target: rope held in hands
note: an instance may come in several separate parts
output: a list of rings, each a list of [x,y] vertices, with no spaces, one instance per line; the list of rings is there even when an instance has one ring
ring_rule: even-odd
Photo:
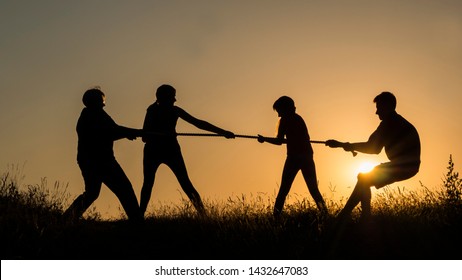
[[[226,136],[222,134],[208,133],[177,133],[174,135],[179,136],[195,136],[214,137],[224,137]],[[237,138],[257,139],[258,139],[258,136],[250,135],[238,134],[234,134],[234,137]],[[148,135],[166,136],[167,134],[162,133],[148,132]],[[311,143],[321,144],[325,144],[327,142],[323,141],[320,141],[310,140]],[[272,139],[277,139],[274,137],[265,137],[263,138]]]
[[[208,133],[176,133],[176,136],[192,136],[213,137],[224,137],[226,136],[222,134]],[[250,135],[238,134],[234,134],[234,137],[237,138],[258,139],[258,136]],[[326,144],[326,141],[312,140],[310,140],[310,143],[317,144]],[[148,134],[154,135],[165,136],[166,134],[161,133],[149,132]],[[355,156],[357,155],[357,152],[353,151],[351,151],[354,157]],[[263,137],[265,138],[276,139],[273,137]]]
[[[177,136],[198,136],[219,137],[223,137],[225,136],[221,134],[205,133],[176,133]],[[258,139],[258,136],[251,135],[235,134],[234,133],[235,138],[243,138],[254,139]],[[308,140],[311,142],[309,143],[318,144],[326,144],[326,141],[312,140]],[[352,151],[353,156],[356,156],[358,152]],[[273,137],[265,137],[263,138],[272,139],[276,139]]]

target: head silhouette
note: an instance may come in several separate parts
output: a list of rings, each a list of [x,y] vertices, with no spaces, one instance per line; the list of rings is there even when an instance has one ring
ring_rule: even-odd
[[[105,95],[98,86],[94,88],[88,89],[84,94],[82,100],[84,105],[88,108],[101,108],[105,106]]]
[[[176,101],[175,97],[176,93],[176,89],[172,86],[170,85],[164,84],[160,86],[159,86],[156,91],[156,102],[160,104],[169,104],[174,105],[172,104]]]
[[[273,109],[277,111],[280,117],[281,116],[295,113],[295,109],[296,109],[293,99],[287,96],[283,96],[278,99],[277,99],[273,105]]]
[[[394,112],[395,112],[397,101],[396,102],[396,97],[390,92],[382,92],[374,98],[373,102],[376,103],[376,107],[377,109],[376,113],[379,117],[381,120],[385,119],[389,116]]]

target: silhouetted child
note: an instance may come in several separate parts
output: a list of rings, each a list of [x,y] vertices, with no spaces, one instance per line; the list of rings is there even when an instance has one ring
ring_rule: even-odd
[[[359,173],[357,183],[351,195],[343,209],[338,216],[338,221],[349,219],[351,213],[356,206],[360,203],[362,208],[361,217],[363,220],[368,218],[371,214],[371,187],[374,186],[378,189],[395,182],[411,178],[418,173],[420,165],[420,159],[421,147],[419,135],[415,127],[395,111],[397,102],[395,96],[389,92],[383,92],[374,98],[374,103],[376,103],[376,113],[381,121],[378,127],[370,136],[367,142],[350,143],[333,140],[326,141],[326,145],[330,147],[341,147],[346,151],[356,151],[369,154],[379,154],[384,147],[386,154],[390,161],[376,166],[373,170],[367,173]]]
[[[170,85],[161,85],[156,92],[156,101],[148,107],[144,122],[143,130],[149,135],[142,138],[145,143],[143,165],[144,180],[141,192],[140,205],[141,211],[144,215],[150,199],[156,172],[161,163],[165,164],[172,170],[179,182],[182,188],[198,212],[204,214],[204,207],[201,198],[189,178],[176,133],[176,125],[179,118],[201,129],[224,135],[227,138],[234,138],[234,133],[222,129],[202,120],[195,118],[179,107],[174,106],[176,92],[175,88]]]
[[[85,184],[85,191],[75,199],[68,209],[64,212],[64,217],[71,220],[77,220],[98,197],[103,183],[117,196],[130,220],[139,221],[143,218],[140,211],[137,199],[130,182],[119,164],[114,157],[113,146],[113,142],[122,138],[126,138],[133,140],[142,135],[142,130],[129,128],[117,125],[111,117],[104,111],[105,101],[105,94],[98,88],[93,88],[86,91],[83,96],[83,102],[85,106],[80,115],[76,128],[78,136],[78,150],[77,159]]]
[[[274,102],[273,108],[278,114],[280,118],[278,128],[277,138],[267,138],[259,135],[257,140],[261,143],[266,142],[277,145],[287,143],[287,157],[284,166],[280,188],[274,206],[274,215],[277,216],[281,214],[285,201],[297,173],[301,170],[309,191],[315,201],[318,208],[323,213],[327,211],[325,202],[318,188],[318,184],[313,156],[313,150],[311,146],[309,133],[306,125],[302,117],[295,112],[296,108],[293,100],[287,96],[283,96]]]

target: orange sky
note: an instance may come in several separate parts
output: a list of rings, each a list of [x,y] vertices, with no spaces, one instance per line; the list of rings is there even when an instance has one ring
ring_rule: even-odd
[[[420,173],[410,180],[392,185],[418,191],[421,182],[429,188],[440,186],[451,153],[459,171],[462,163],[460,112],[462,85],[460,75],[462,67],[462,1],[416,1],[344,1],[193,1],[104,1],[65,3],[50,1],[2,2],[0,12],[0,132],[0,170],[7,171],[18,165],[25,176],[24,184],[36,184],[45,176],[51,189],[55,181],[69,183],[68,190],[72,198],[83,192],[83,182],[76,161],[77,136],[75,126],[82,108],[81,97],[86,88],[99,85],[106,94],[106,110],[120,125],[141,128],[146,108],[154,101],[154,91],[161,83],[169,83],[177,88],[177,104],[191,114],[235,133],[274,136],[278,116],[272,109],[273,102],[281,95],[289,95],[295,100],[298,113],[306,120],[312,140],[365,141],[379,123],[372,100],[381,91],[392,91],[398,98],[397,111],[417,127],[422,140],[422,164]],[[259,143],[255,140],[182,137],[180,142],[191,179],[203,198],[212,200],[241,195],[261,195],[273,197],[278,188],[285,156],[285,147]],[[314,148],[320,189],[327,199],[337,200],[349,196],[356,181],[356,167],[365,160],[386,161],[385,156],[359,155],[354,158],[348,153],[316,144]],[[131,180],[138,197],[142,182],[142,141],[120,140],[115,145],[116,157]],[[184,195],[170,170],[162,166],[158,172],[150,206],[157,202],[178,203]],[[95,205],[103,216],[118,215],[120,206],[114,195],[104,187]],[[300,175],[296,179],[291,194],[310,197]],[[190,124],[179,121],[177,132],[197,132]]]

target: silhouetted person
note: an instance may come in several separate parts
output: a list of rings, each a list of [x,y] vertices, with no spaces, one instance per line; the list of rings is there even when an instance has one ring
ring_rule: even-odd
[[[142,217],[136,196],[129,180],[114,156],[113,147],[113,141],[123,138],[127,138],[133,140],[142,135],[142,130],[129,128],[117,125],[114,121],[104,110],[105,102],[105,94],[98,88],[93,88],[86,91],[83,96],[83,102],[85,106],[80,115],[76,128],[78,136],[78,149],[77,160],[82,173],[85,185],[85,191],[75,199],[71,206],[64,213],[65,217],[74,220],[78,219],[98,197],[103,183],[117,196],[130,220],[137,221],[142,220]]]
[[[174,105],[176,98],[176,91],[174,87],[165,84],[158,87],[156,94],[156,101],[148,107],[145,118],[143,128],[147,135],[142,138],[145,143],[143,165],[144,180],[141,192],[140,205],[141,211],[144,215],[148,205],[155,179],[155,175],[160,164],[165,164],[172,170],[179,182],[181,187],[199,213],[204,214],[204,207],[200,195],[194,187],[188,175],[186,167],[177,138],[176,131],[176,125],[179,118],[201,129],[223,135],[227,138],[234,138],[234,133],[215,126],[203,120],[198,119],[192,116],[181,108]]]
[[[274,102],[273,108],[278,114],[280,118],[278,128],[277,138],[267,138],[259,135],[257,140],[261,143],[266,142],[277,145],[287,143],[287,157],[284,166],[280,188],[275,202],[273,214],[277,216],[281,214],[285,201],[297,173],[301,170],[309,191],[315,201],[318,208],[323,213],[327,211],[325,202],[318,188],[317,176],[313,156],[313,150],[311,146],[309,133],[306,125],[302,117],[295,112],[296,108],[293,99],[287,96],[283,96]]]
[[[418,133],[414,126],[395,111],[397,102],[395,96],[389,92],[383,92],[377,96],[373,100],[377,107],[376,113],[381,121],[378,127],[369,138],[367,142],[351,143],[345,143],[334,140],[330,140],[326,141],[326,145],[330,147],[341,147],[346,151],[356,151],[369,154],[379,154],[385,147],[385,153],[390,161],[376,166],[373,170],[367,173],[359,173],[357,183],[352,193],[345,206],[339,215],[339,219],[343,219],[348,218],[355,207],[360,203],[362,208],[361,219],[367,219],[371,213],[371,191],[370,187],[374,186],[378,189],[398,181],[409,179],[418,173],[420,165],[420,159],[421,147]]]

